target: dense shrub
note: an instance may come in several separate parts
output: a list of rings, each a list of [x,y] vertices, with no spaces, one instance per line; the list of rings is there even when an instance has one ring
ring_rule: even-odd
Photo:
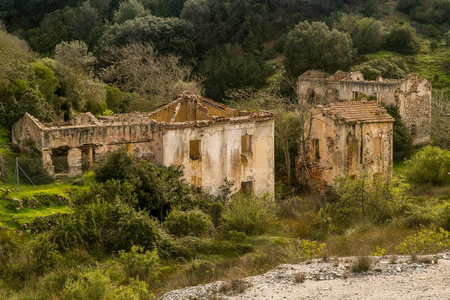
[[[142,247],[135,245],[131,247],[130,253],[123,250],[119,250],[119,260],[123,265],[129,277],[138,278],[146,281],[149,279],[153,279],[157,277],[157,273],[159,266],[160,261],[157,250],[149,251],[150,250],[145,251]]]
[[[191,209],[186,211],[182,211],[178,209],[173,209],[169,214],[165,220],[164,225],[171,234],[178,236],[185,236],[191,234],[195,236],[202,236],[211,228],[212,224],[211,217],[198,209]]]
[[[335,180],[338,186],[337,191],[338,198],[330,201],[331,208],[330,209],[333,221],[333,225],[345,227],[362,220],[368,220],[375,223],[382,223],[394,217],[398,212],[405,197],[405,193],[401,183],[388,177],[376,176],[372,179],[367,173],[362,173],[357,181],[349,177],[337,177]]]
[[[105,182],[110,179],[116,179],[114,180],[124,181],[128,170],[133,165],[134,161],[132,156],[127,154],[126,148],[121,148],[115,151],[108,153],[107,157],[104,163],[99,167],[95,169],[95,177],[96,181],[101,182]]]
[[[0,262],[0,278],[13,285],[13,286],[22,287],[24,282],[29,280],[34,277],[39,276],[47,272],[58,264],[61,260],[61,256],[51,238],[46,234],[31,239],[29,234],[19,234],[11,230],[0,230]]]
[[[441,228],[437,229],[433,226],[429,229],[423,229],[417,233],[413,235],[407,237],[405,241],[396,247],[400,254],[429,254],[436,253],[443,250],[450,248],[450,233]]]
[[[161,221],[169,213],[173,206],[179,206],[181,210],[185,210],[196,207],[213,214],[218,209],[220,213],[220,207],[215,206],[212,197],[197,191],[196,187],[185,182],[183,178],[183,170],[182,166],[172,166],[166,167],[146,160],[134,161],[133,157],[128,155],[124,148],[109,154],[104,164],[96,170],[96,178],[99,182],[113,179],[118,180],[127,184],[134,189],[131,193],[134,198],[131,202],[136,208],[145,209],[153,216],[158,217]]]
[[[390,78],[399,79],[405,77],[407,74],[408,70],[407,66],[400,61],[398,62],[401,66],[397,65],[395,61],[382,58],[380,59],[370,60],[370,61],[354,66],[350,69],[353,71],[360,71],[363,73],[365,80],[376,80],[377,77],[380,76],[384,78]]]
[[[145,211],[137,211],[131,204],[135,199],[131,192],[133,189],[127,183],[122,184],[117,181],[109,181],[104,184],[99,184],[95,185],[89,190],[77,196],[75,200],[76,205],[73,214],[66,218],[62,219],[60,224],[52,228],[50,235],[57,244],[60,249],[69,249],[75,247],[85,246],[88,248],[97,248],[108,253],[124,249],[129,250],[134,244],[138,243],[146,249],[153,248],[154,243],[163,234],[157,222],[150,217]]]
[[[418,53],[420,49],[420,45],[416,38],[414,29],[410,26],[406,24],[402,25],[397,24],[392,27],[389,33],[386,38],[385,48],[388,50],[399,53],[409,55]]]
[[[248,195],[238,194],[232,200],[225,208],[223,215],[224,226],[226,230],[234,230],[244,232],[251,235],[259,234],[267,231],[268,227],[276,218],[276,213],[275,204],[270,196],[254,197]]]
[[[437,147],[427,146],[412,156],[410,160],[406,161],[405,165],[404,174],[407,180],[412,183],[425,184],[430,183],[434,185],[444,185],[450,183],[450,150],[443,150]]]

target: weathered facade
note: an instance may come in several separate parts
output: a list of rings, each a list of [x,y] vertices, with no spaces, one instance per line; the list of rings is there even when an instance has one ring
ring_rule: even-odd
[[[300,182],[302,168],[306,167],[308,181],[322,191],[328,186],[334,186],[333,179],[339,175],[343,176],[347,175],[357,179],[363,171],[373,175],[382,174],[392,174],[393,126],[394,118],[387,114],[386,110],[374,101],[363,101],[337,102],[326,105],[318,105],[310,110],[311,114],[310,120],[306,125],[306,130],[310,133],[306,146],[306,155],[297,159],[297,176]]]
[[[257,194],[274,193],[274,116],[267,111],[253,112],[231,109],[223,105],[185,91],[174,101],[151,113],[136,113],[96,117],[89,113],[81,113],[70,122],[41,124],[36,118],[28,114],[13,126],[12,137],[14,143],[22,147],[30,140],[34,141],[36,146],[42,153],[44,165],[53,176],[75,177],[92,168],[94,164],[102,162],[108,152],[123,147],[140,158],[149,159],[164,165],[183,165],[186,180],[201,187],[204,191],[217,195],[226,178],[233,181],[237,188],[251,189]]]
[[[331,76],[319,71],[307,71],[298,78],[297,90],[301,97],[325,104],[337,101],[348,101],[354,99],[363,94],[367,97],[371,96],[376,98],[377,103],[388,106],[393,105],[397,106],[403,122],[410,130],[413,137],[414,144],[424,144],[430,142],[431,118],[431,83],[427,80],[420,77],[415,73],[407,75],[404,79],[383,79],[379,76],[376,81],[367,81],[361,72],[354,72],[348,73],[340,71]]]

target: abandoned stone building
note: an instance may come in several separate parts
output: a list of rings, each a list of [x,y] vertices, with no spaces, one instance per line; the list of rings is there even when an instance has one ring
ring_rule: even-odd
[[[343,176],[347,175],[357,180],[364,171],[370,175],[385,174],[392,174],[393,128],[394,118],[387,114],[386,110],[374,101],[361,100],[363,101],[336,102],[326,105],[318,105],[310,110],[311,116],[306,125],[306,132],[310,132],[306,145],[306,149],[304,157],[300,155],[297,161],[296,173],[299,181],[301,181],[301,171],[306,169],[307,178],[311,184],[321,191],[326,187],[334,187],[333,179],[339,175]]]
[[[71,122],[42,124],[36,118],[27,114],[13,126],[12,133],[13,143],[24,147],[31,139],[41,152],[44,165],[51,175],[57,177],[76,177],[91,169],[94,165],[103,161],[107,153],[122,147],[127,147],[128,151],[143,159],[149,159],[164,165],[183,165],[185,180],[203,188],[205,192],[217,195],[226,178],[233,181],[236,188],[251,189],[257,194],[274,193],[274,118],[272,113],[264,111],[253,112],[231,109],[221,104],[185,91],[176,100],[150,113],[135,113],[96,117],[89,113],[80,113]]]
[[[366,81],[361,71],[348,73],[340,71],[331,76],[320,71],[316,71],[312,70],[300,75],[298,79],[297,89],[298,93],[303,99],[307,99],[317,104],[324,104],[339,101],[348,101],[357,98],[362,95],[375,98],[378,103],[386,106],[393,105],[397,106],[403,122],[410,130],[413,137],[413,142],[415,145],[428,143],[430,141],[431,119],[431,83],[427,80],[420,77],[415,73],[407,75],[404,79],[384,79],[379,77],[374,81]]]

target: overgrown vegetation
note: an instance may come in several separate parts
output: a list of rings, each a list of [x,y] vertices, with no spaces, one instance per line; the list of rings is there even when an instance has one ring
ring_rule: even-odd
[[[433,253],[446,248],[450,229],[449,144],[449,89],[450,79],[448,1],[419,1],[399,0],[397,8],[409,15],[395,13],[392,3],[377,0],[357,1],[155,0],[63,1],[4,1],[0,3],[0,18],[4,24],[0,32],[0,152],[7,160],[31,160],[22,166],[34,178],[48,179],[35,155],[13,153],[8,129],[27,112],[44,122],[68,120],[81,110],[104,115],[149,109],[167,102],[185,88],[218,100],[231,100],[235,106],[252,110],[267,109],[275,113],[275,152],[277,191],[275,198],[238,194],[230,198],[229,190],[217,199],[200,192],[183,180],[183,170],[178,167],[163,167],[147,161],[138,162],[123,150],[113,153],[95,172],[80,179],[57,181],[34,188],[23,180],[20,192],[9,183],[0,183],[0,298],[39,299],[147,299],[169,290],[220,279],[229,280],[222,290],[227,293],[241,292],[246,287],[237,277],[261,273],[280,263],[297,262],[317,257],[359,255],[355,271],[366,271],[370,265],[365,255]],[[399,78],[412,71],[432,81],[434,92],[432,106],[432,146],[417,150],[413,156],[410,136],[394,109],[389,111],[397,120],[394,125],[394,159],[398,161],[392,178],[365,174],[357,180],[338,178],[339,188],[324,195],[313,195],[299,189],[293,174],[295,159],[302,144],[302,128],[308,107],[294,95],[295,77],[312,68],[333,72],[339,69],[361,71],[366,79]],[[299,273],[295,282],[305,281]]]

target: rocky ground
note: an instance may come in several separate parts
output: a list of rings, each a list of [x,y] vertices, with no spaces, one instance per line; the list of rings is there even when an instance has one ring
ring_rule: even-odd
[[[371,262],[369,271],[354,272],[353,267],[357,258],[353,257],[330,259],[327,263],[320,260],[314,260],[294,265],[281,265],[264,274],[227,282],[221,281],[211,283],[169,292],[161,296],[160,299],[170,300],[181,299],[440,299],[450,299],[450,251],[433,256],[419,256],[415,258],[408,256],[400,256],[370,257]]]

